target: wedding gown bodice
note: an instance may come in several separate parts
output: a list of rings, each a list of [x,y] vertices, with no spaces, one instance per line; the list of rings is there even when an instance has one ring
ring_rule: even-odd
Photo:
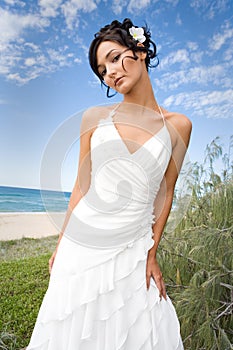
[[[98,248],[111,248],[123,246],[131,243],[149,232],[152,237],[152,225],[155,221],[155,216],[153,212],[153,203],[159,189],[162,180],[170,159],[172,148],[170,135],[163,117],[163,126],[145,142],[134,152],[130,152],[115,125],[113,119],[116,109],[110,112],[107,118],[100,119],[98,124],[91,137],[91,182],[88,192],[83,196],[74,209],[67,226],[64,235],[82,245]]]

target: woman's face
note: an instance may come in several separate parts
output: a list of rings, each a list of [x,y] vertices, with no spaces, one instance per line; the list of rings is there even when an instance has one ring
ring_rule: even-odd
[[[102,77],[105,83],[110,87],[120,93],[124,94],[128,94],[139,85],[142,81],[142,77],[145,73],[147,74],[146,66],[144,61],[146,56],[146,54],[142,52],[135,52],[138,57],[138,60],[133,59],[134,57],[133,53],[130,49],[115,42],[109,41],[105,41],[100,44],[97,51],[97,64],[99,73]]]

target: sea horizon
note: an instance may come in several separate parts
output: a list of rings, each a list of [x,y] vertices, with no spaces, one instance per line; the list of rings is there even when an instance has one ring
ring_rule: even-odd
[[[13,213],[34,213],[57,212],[63,212],[67,210],[69,199],[71,192],[64,191],[50,190],[31,188],[11,186],[0,186],[0,213],[8,214]]]

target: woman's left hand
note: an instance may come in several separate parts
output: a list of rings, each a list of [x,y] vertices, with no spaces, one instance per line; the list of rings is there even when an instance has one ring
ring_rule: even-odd
[[[152,277],[154,280],[156,284],[159,291],[159,292],[160,300],[163,296],[165,300],[167,299],[166,292],[165,284],[163,280],[162,272],[161,271],[158,263],[155,257],[151,258],[153,257],[148,256],[147,260],[146,273],[146,281],[147,289],[149,289],[150,285],[150,278]]]

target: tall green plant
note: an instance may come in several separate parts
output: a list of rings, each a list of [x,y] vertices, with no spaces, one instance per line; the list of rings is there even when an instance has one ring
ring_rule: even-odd
[[[218,136],[206,147],[204,164],[193,163],[193,170],[192,197],[188,208],[182,220],[172,232],[165,230],[164,238],[161,243],[161,248],[159,254],[160,263],[167,282],[169,293],[174,300],[181,322],[181,328],[186,350],[227,350],[233,348],[233,317],[232,313],[233,307],[233,196],[233,164],[232,159],[233,137],[230,138],[228,150],[224,154],[224,148]],[[222,173],[218,172],[215,168],[215,161],[223,161]]]

